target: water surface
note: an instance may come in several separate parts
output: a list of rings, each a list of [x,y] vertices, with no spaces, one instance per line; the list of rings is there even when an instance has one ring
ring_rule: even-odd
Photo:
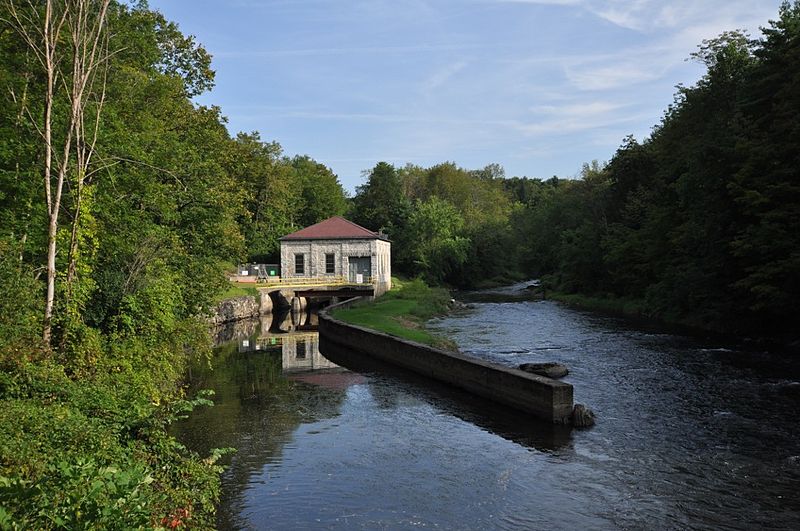
[[[479,303],[467,312],[436,321],[433,326],[455,339],[464,352],[509,365],[532,361],[559,361],[569,365],[576,399],[594,409],[600,421],[594,429],[566,432],[437,386],[368,365],[359,365],[356,372],[337,367],[319,354],[311,316],[247,324],[226,334],[217,351],[214,370],[196,366],[191,374],[197,387],[217,389],[217,406],[198,412],[178,428],[183,441],[200,451],[227,446],[239,448],[223,477],[223,500],[218,523],[222,529],[374,528],[503,529],[580,528],[604,529],[703,528],[800,528],[800,445],[796,414],[800,395],[799,367],[778,354],[752,353],[672,335],[640,331],[619,320],[574,311],[550,302],[519,301],[507,303]]]

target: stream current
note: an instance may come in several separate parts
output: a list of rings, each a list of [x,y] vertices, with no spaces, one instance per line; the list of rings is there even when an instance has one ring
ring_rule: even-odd
[[[758,352],[634,327],[625,321],[572,310],[553,302],[517,300],[510,302],[475,302],[470,309],[432,322],[430,327],[455,340],[463,352],[509,366],[536,361],[559,361],[571,369],[565,380],[575,386],[575,400],[595,410],[599,422],[590,430],[572,430],[547,425],[410,376],[372,367],[340,368],[319,354],[314,315],[267,317],[220,331],[212,369],[200,364],[191,369],[190,380],[196,389],[214,388],[216,406],[198,410],[175,428],[177,437],[201,455],[218,446],[238,449],[227,461],[218,524],[221,529],[394,529],[401,528],[472,529],[800,529],[800,366],[787,354]],[[495,295],[518,294],[519,285]]]

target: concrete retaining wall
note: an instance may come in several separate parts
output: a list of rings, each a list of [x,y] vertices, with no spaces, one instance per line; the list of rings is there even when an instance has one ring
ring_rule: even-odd
[[[572,385],[470,357],[457,353],[449,352],[411,341],[401,339],[379,332],[343,322],[331,316],[329,310],[340,308],[354,301],[346,302],[320,312],[319,321],[320,351],[325,354],[328,344],[331,351],[338,347],[348,348],[425,376],[460,388],[482,397],[517,409],[554,423],[568,423],[573,407],[573,389]]]

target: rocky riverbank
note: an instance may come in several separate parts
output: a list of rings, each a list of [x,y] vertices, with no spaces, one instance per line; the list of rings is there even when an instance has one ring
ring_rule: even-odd
[[[226,323],[250,318],[257,317],[261,314],[261,306],[260,301],[261,295],[257,296],[240,296],[227,299],[220,301],[214,309],[213,313],[208,318],[208,322],[216,326]]]

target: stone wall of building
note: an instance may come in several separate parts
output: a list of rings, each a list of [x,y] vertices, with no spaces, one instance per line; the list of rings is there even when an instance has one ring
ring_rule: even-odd
[[[376,296],[391,288],[391,246],[389,242],[377,239],[342,239],[340,240],[309,240],[287,241],[281,242],[281,277],[285,279],[301,277],[323,278],[328,277],[347,277],[349,270],[349,257],[371,257],[371,271],[370,276],[374,279],[376,286]],[[296,254],[302,254],[304,258],[304,269],[302,273],[296,272],[295,265]],[[334,254],[334,271],[330,274],[326,270],[326,254]]]
[[[375,291],[375,296],[380,296],[391,288],[391,242],[380,240],[375,240],[375,255],[377,258],[373,263]]]

